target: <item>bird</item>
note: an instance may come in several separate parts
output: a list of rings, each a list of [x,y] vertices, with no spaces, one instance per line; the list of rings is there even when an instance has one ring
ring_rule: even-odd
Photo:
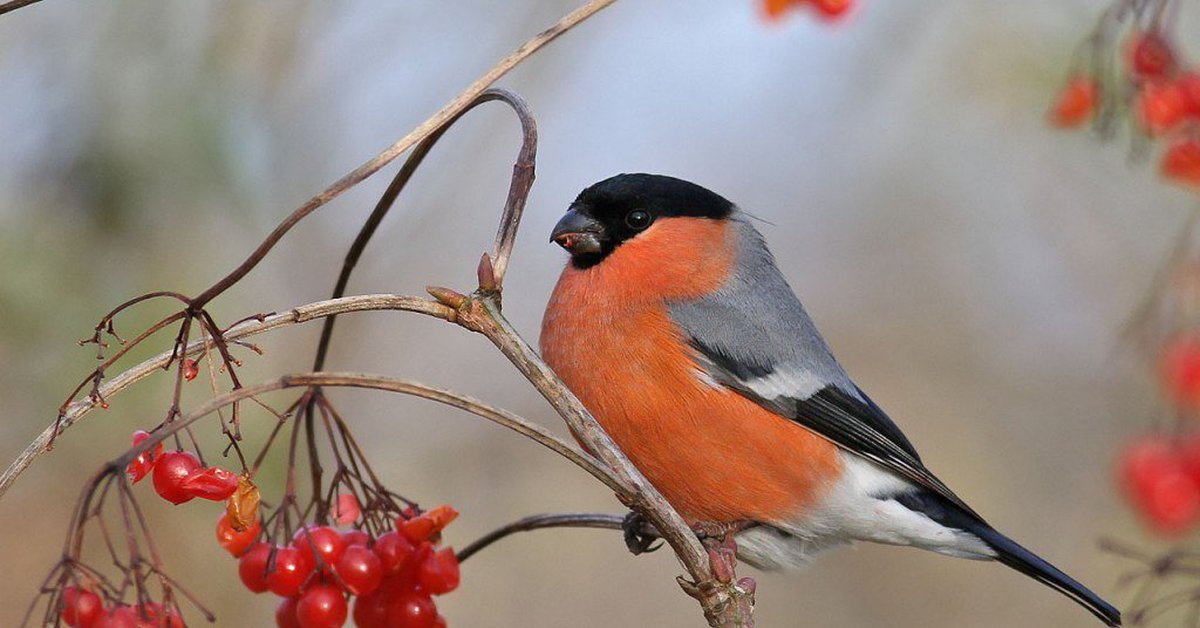
[[[616,175],[584,188],[552,230],[551,239],[570,254],[550,297],[540,331],[541,356],[638,469],[690,525],[746,523],[734,535],[739,560],[765,570],[801,567],[825,550],[859,541],[915,547],[955,557],[997,561],[1066,595],[1111,627],[1121,624],[1121,612],[1068,575],[993,528],[925,466],[916,449],[892,419],[846,373],[784,277],[750,215],[720,195],[694,183],[665,175],[637,173]]]

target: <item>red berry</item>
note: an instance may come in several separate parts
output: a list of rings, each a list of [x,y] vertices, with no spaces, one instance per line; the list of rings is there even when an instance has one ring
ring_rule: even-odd
[[[397,574],[406,566],[415,551],[415,547],[408,539],[396,532],[390,531],[378,536],[372,549],[380,557],[384,575]]]
[[[1171,82],[1154,82],[1144,86],[1138,96],[1137,103],[1137,111],[1139,119],[1148,132],[1152,134],[1161,134],[1167,132],[1183,120],[1189,110],[1189,103],[1187,95],[1179,84]]]
[[[141,607],[143,612],[138,614],[139,626],[145,626],[149,628],[185,628],[185,624],[183,621],[176,608],[164,608],[162,604],[155,602],[150,602]],[[143,613],[146,618],[141,618]]]
[[[335,571],[345,585],[348,591],[359,596],[367,595],[377,589],[382,581],[383,575],[382,561],[374,552],[363,545],[355,545],[346,548],[336,564]]]
[[[439,614],[435,622],[435,628],[447,628],[447,621],[445,617]]]
[[[1147,436],[1135,442],[1126,449],[1121,458],[1120,473],[1123,487],[1132,503],[1150,526],[1164,535],[1177,535],[1190,529],[1200,518],[1200,486],[1189,476],[1180,451],[1170,441],[1158,436]]]
[[[1139,76],[1149,78],[1158,78],[1163,77],[1176,70],[1176,56],[1171,46],[1160,32],[1152,31],[1142,34],[1134,39],[1132,49],[1130,62],[1134,73]]]
[[[181,504],[191,500],[195,496],[182,487],[183,481],[190,475],[202,466],[199,460],[193,453],[185,451],[169,451],[162,454],[154,465],[153,482],[156,492],[165,499],[175,504]]]
[[[765,16],[770,20],[779,20],[794,4],[799,4],[801,0],[764,0],[762,5]]]
[[[103,604],[98,595],[85,589],[69,586],[63,590],[61,601],[61,611],[60,616],[63,622],[69,626],[87,628],[103,613]]]
[[[303,586],[313,572],[314,564],[309,555],[302,552],[294,546],[289,545],[276,549],[274,569],[268,574],[266,579],[269,590],[279,596],[288,597],[299,594]]]
[[[852,5],[852,0],[814,0],[814,5],[822,17],[833,19],[840,18],[848,12]]]
[[[134,609],[127,605],[120,605],[99,616],[92,624],[90,628],[142,628],[143,620]]]
[[[161,442],[154,447],[147,451],[143,452],[136,457],[126,466],[126,473],[131,483],[137,483],[152,471],[156,460],[163,453],[163,446]],[[138,430],[133,433],[132,444],[136,447],[150,437],[149,433],[142,430]]]
[[[199,371],[198,363],[194,359],[186,358],[183,363],[183,373],[185,380],[190,381],[194,380],[197,376]]]
[[[347,618],[348,610],[348,605],[345,597],[339,589],[326,585],[315,585],[308,588],[297,605],[296,612],[301,628],[336,628],[342,626]]]
[[[360,517],[361,511],[358,499],[352,494],[348,493],[339,494],[334,505],[332,514],[337,525],[345,526],[353,524]]]
[[[394,588],[379,587],[375,592],[358,598],[354,604],[353,613],[354,624],[359,628],[392,628],[388,621],[388,609]]]
[[[1200,385],[1196,384],[1200,377],[1196,373],[1195,358],[1192,351],[1178,351],[1173,347],[1168,347],[1162,357],[1163,378],[1171,397],[1178,404],[1190,407],[1200,406]],[[1170,145],[1164,153],[1160,167],[1161,174],[1167,179],[1193,188],[1200,187],[1200,139],[1180,139]]]
[[[238,570],[240,579],[249,590],[255,593],[261,593],[268,590],[267,574],[266,570],[271,550],[271,546],[263,542],[258,542],[240,557]]]
[[[241,531],[236,530],[228,514],[224,513],[220,518],[216,530],[217,541],[224,549],[234,557],[240,556],[256,542],[261,530],[259,521],[255,520],[252,526]]]
[[[1159,361],[1159,373],[1162,385],[1171,401],[1180,406],[1193,408],[1200,407],[1200,334],[1190,333],[1181,333],[1170,339],[1161,350]],[[1200,143],[1196,143],[1197,156],[1200,157]]]
[[[231,471],[217,467],[210,467],[196,470],[182,481],[181,487],[193,496],[215,501],[224,501],[234,494],[238,487],[238,475]]]
[[[303,628],[298,618],[297,609],[299,599],[295,597],[288,597],[280,599],[275,611],[275,619],[277,628]]]
[[[1185,96],[1188,114],[1192,116],[1200,116],[1200,72],[1193,71],[1185,73],[1179,77],[1177,83]]]
[[[319,556],[324,564],[330,567],[336,564],[346,547],[341,534],[336,530],[329,527],[308,525],[297,530],[293,537],[293,544],[311,563],[315,565],[314,553]]]
[[[364,531],[356,529],[351,529],[342,533],[343,544],[347,547],[354,545],[369,545],[371,540],[370,535]]]
[[[398,628],[434,628],[438,615],[436,606],[430,596],[422,592],[409,590],[400,592],[394,595],[389,602],[387,611],[388,625]]]
[[[441,595],[452,591],[458,587],[460,580],[459,563],[452,549],[445,548],[428,556],[420,565],[418,575],[418,581],[424,590],[433,595]]]
[[[1071,78],[1063,88],[1049,113],[1050,122],[1054,125],[1065,128],[1079,126],[1093,117],[1096,105],[1098,88],[1090,76],[1081,74]]]

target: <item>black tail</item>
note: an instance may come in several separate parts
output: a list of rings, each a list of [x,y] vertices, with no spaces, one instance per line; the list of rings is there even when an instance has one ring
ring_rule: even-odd
[[[912,510],[923,513],[944,526],[965,531],[976,536],[996,552],[996,560],[1064,594],[1091,612],[1109,626],[1121,626],[1121,612],[1094,593],[1049,563],[992,528],[985,522],[950,502],[940,495],[927,491],[920,491],[892,497],[897,501]]]
[[[1121,626],[1121,612],[1084,586],[1036,555],[981,521],[974,526],[969,527],[968,531],[977,536],[996,551],[998,561],[1057,590],[1072,599],[1095,615],[1109,626]]]

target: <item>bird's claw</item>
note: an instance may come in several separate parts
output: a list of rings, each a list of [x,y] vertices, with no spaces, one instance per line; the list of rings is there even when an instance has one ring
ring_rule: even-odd
[[[632,510],[622,522],[622,527],[625,543],[630,552],[635,555],[657,551],[662,545],[662,541],[654,534],[650,532],[652,528],[642,515]]]

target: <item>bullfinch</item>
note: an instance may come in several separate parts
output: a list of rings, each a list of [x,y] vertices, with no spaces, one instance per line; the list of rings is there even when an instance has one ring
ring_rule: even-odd
[[[1120,612],[1072,578],[996,530],[925,467],[913,445],[892,420],[846,374],[777,267],[763,239],[746,214],[725,198],[696,184],[659,174],[620,174],[584,189],[554,228],[551,239],[571,253],[546,308],[540,337],[542,356],[656,488],[692,524],[741,524],[735,537],[739,559],[764,570],[798,566],[823,550],[857,541],[913,546],[961,558],[996,560],[1070,597],[1110,626],[1120,625]]]

